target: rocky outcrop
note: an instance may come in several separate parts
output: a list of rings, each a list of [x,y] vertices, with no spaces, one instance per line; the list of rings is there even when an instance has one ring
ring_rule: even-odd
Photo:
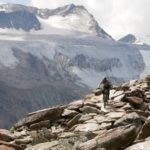
[[[23,10],[18,10],[20,11],[8,12],[0,11],[0,28],[8,28],[19,29],[17,30],[21,29],[26,31],[30,31],[32,29],[39,30],[41,29],[41,25],[38,19],[31,13],[27,11]],[[27,20],[29,21],[26,21]]]
[[[49,149],[54,150],[58,149],[63,150],[63,149],[68,150],[96,150],[100,149],[111,150],[116,150],[123,149],[130,150],[134,149],[138,150],[142,145],[143,150],[147,150],[149,144],[150,134],[149,130],[150,128],[150,98],[148,97],[150,90],[150,82],[149,78],[147,78],[142,80],[134,82],[130,82],[123,85],[115,87],[111,90],[109,104],[104,109],[103,102],[103,98],[101,92],[94,91],[94,93],[87,96],[82,100],[76,101],[64,106],[58,106],[30,113],[24,118],[16,123],[9,131],[2,129],[0,131],[0,148],[4,149],[17,150],[35,150],[42,150]]]

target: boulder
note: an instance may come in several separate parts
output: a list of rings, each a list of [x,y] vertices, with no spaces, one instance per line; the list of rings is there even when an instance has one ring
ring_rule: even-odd
[[[29,128],[32,130],[38,130],[44,128],[42,127],[46,127],[49,128],[50,126],[50,121],[48,120],[43,120],[45,121],[41,121],[37,123],[31,124]]]
[[[13,131],[13,135],[15,139],[17,139],[21,138],[25,136],[28,136],[29,135],[29,131],[25,130],[23,130],[19,132],[17,131]]]
[[[150,117],[148,117],[142,128],[138,137],[138,139],[144,139],[150,136]]]
[[[120,118],[121,119],[116,120],[113,126],[115,127],[122,126],[130,124],[136,124],[140,125],[141,123],[141,119],[139,115],[137,113],[133,112],[134,113],[127,114]]]
[[[65,109],[62,114],[63,117],[73,117],[77,115],[78,114],[79,114],[77,111],[73,110]]]
[[[122,117],[125,113],[126,112],[111,112],[105,115],[105,116],[112,119],[117,119]]]
[[[20,139],[15,139],[15,144],[19,145],[24,144],[26,145],[27,144],[31,143],[33,139],[32,140],[31,136],[26,136]]]
[[[135,96],[131,96],[133,97],[126,97],[126,99],[130,104],[135,105],[139,105],[143,103],[143,99]]]
[[[14,140],[14,138],[13,134],[9,131],[4,129],[0,129],[0,140],[4,141],[9,142],[13,140]]]
[[[123,95],[124,97],[124,91],[122,90],[120,91],[116,91],[111,98],[111,99],[115,99],[116,97],[121,96]]]
[[[141,104],[133,107],[135,107],[135,109],[139,109],[145,111],[149,109],[148,105],[144,102],[144,103]]]
[[[135,88],[134,90],[128,91],[125,92],[127,98],[128,97],[133,97],[136,96],[134,97],[144,98],[144,94],[143,90]]]
[[[48,142],[37,144],[28,148],[24,149],[27,150],[47,150],[52,148],[53,147],[58,145],[60,143],[57,141],[51,141],[53,142]]]
[[[88,123],[84,124],[78,124],[75,128],[74,130],[77,131],[81,131],[86,132],[91,131],[95,131],[100,129],[99,125],[96,123]]]
[[[100,130],[109,129],[112,127],[112,123],[111,122],[105,123],[107,122],[104,122],[99,125],[100,129]]]
[[[149,150],[150,148],[150,141],[146,141],[144,142],[138,143],[131,146],[125,149],[126,150]]]
[[[14,150],[15,149],[15,150],[23,150],[24,149],[24,147],[22,147],[14,143],[9,143],[10,142],[0,141],[0,146],[2,146],[2,148],[3,148],[4,145],[4,148],[6,148],[6,150],[8,149],[8,150],[10,149],[10,150]],[[5,149],[0,149],[0,150],[5,150]],[[8,149],[8,148],[10,148]]]
[[[83,100],[80,100],[72,102],[68,105],[67,109],[73,110],[77,110],[83,106]]]
[[[150,116],[150,112],[149,111],[137,110],[127,110],[126,113],[129,113],[136,112],[138,115],[146,117],[146,118]]]
[[[85,104],[89,102],[92,103],[96,103],[102,100],[102,97],[103,95],[98,96],[90,95],[86,97],[83,104],[85,105]]]
[[[98,109],[90,106],[85,106],[82,108],[80,108],[80,111],[83,111],[81,112],[85,114],[88,113],[93,113],[100,114],[102,112]]]
[[[98,101],[97,103],[85,102],[83,107],[86,106],[88,106],[96,108],[100,110],[102,106],[103,105],[98,105]],[[101,102],[101,104],[102,104],[102,103]],[[81,109],[82,109],[82,108],[81,107]]]
[[[107,118],[103,115],[96,115],[98,116],[94,116],[94,119],[99,123],[101,123],[105,121],[106,119]]]
[[[124,148],[131,144],[135,139],[137,137],[137,133],[138,133],[136,125],[126,125],[128,126],[119,127],[108,131],[103,134],[98,136],[93,139],[81,144],[80,145],[80,150],[96,150],[96,148],[105,148],[107,150],[116,150],[122,148]]]
[[[92,119],[92,116],[88,114],[82,114],[82,115],[79,120],[79,123],[82,123],[88,120]]]
[[[121,95],[117,95],[117,96],[110,98],[114,100],[112,101],[118,102],[123,101],[124,97],[125,99],[125,94],[123,92]]]
[[[82,115],[80,114],[77,115],[70,120],[67,124],[68,127],[71,127],[75,125],[79,122],[79,118],[80,119]]]
[[[55,107],[42,110],[32,113],[28,114],[30,115],[28,116],[25,118],[24,118],[16,123],[14,126],[15,129],[25,125],[26,126],[30,126],[32,124],[37,123],[44,120],[50,120],[52,122],[56,121],[56,120],[61,118],[61,115],[66,107],[67,106],[57,106],[59,107]]]

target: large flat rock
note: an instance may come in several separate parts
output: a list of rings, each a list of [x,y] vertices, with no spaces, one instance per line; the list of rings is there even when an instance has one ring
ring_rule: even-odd
[[[28,126],[35,123],[45,120],[50,120],[50,122],[52,122],[62,117],[61,116],[61,115],[66,107],[67,106],[59,106],[57,107],[56,107],[45,109],[42,111],[43,110],[39,111],[38,111],[30,115],[25,118],[24,118],[15,124],[14,127],[15,128],[22,127],[20,126],[26,125]]]
[[[137,129],[136,125],[126,125],[128,126],[119,127],[112,130],[110,130],[99,136],[95,137],[95,138],[84,143],[80,144],[80,150],[96,150],[96,148],[105,148],[107,150],[117,150],[123,147],[125,147],[129,144],[130,144],[134,141],[137,136]]]

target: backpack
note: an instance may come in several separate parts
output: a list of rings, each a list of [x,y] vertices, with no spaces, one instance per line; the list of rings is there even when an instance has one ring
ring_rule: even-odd
[[[108,81],[104,83],[102,84],[104,84],[104,88],[107,89],[111,89],[112,88],[112,84]]]

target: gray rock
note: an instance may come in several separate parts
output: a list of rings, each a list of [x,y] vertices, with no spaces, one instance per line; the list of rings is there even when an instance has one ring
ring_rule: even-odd
[[[113,126],[115,127],[122,126],[130,124],[136,124],[140,125],[141,123],[141,119],[139,115],[137,113],[133,112],[134,113],[127,114],[121,117],[120,119],[116,120]]]
[[[126,150],[149,150],[150,149],[149,145],[150,147],[150,141],[146,141],[144,142],[138,143],[131,146],[125,149]]]
[[[90,106],[85,106],[82,108],[80,108],[80,112],[81,110],[84,114],[89,113],[93,113],[100,114],[102,112],[98,109]]]
[[[95,122],[96,123],[90,123],[82,124],[78,124],[74,130],[75,131],[81,131],[84,132],[82,131],[86,132],[91,131],[95,131],[100,129],[99,125]]]
[[[38,111],[29,116],[25,118],[24,118],[14,125],[14,128],[18,128],[25,125],[26,127],[26,125],[29,126],[32,124],[37,123],[41,121],[49,119],[51,123],[52,122],[56,120],[61,118],[61,115],[66,107],[67,106],[57,106],[59,107],[55,107],[46,109],[39,111]]]
[[[132,143],[135,139],[138,133],[138,132],[135,125],[129,125],[125,126],[113,129],[113,130],[108,131],[101,135],[96,137],[93,139],[86,142],[82,144],[80,144],[80,150],[95,150],[97,148],[104,148],[110,150],[114,150],[122,148],[127,146]]]
[[[130,104],[135,105],[139,105],[143,103],[143,99],[135,96],[131,97],[126,97],[127,100]]]
[[[9,131],[4,129],[0,129],[0,140],[4,141],[9,142],[14,140],[14,135]]]
[[[24,149],[27,150],[42,150],[51,149],[53,147],[58,145],[60,143],[58,141],[55,141],[51,142],[47,142],[38,144],[34,146],[29,146],[31,147]]]
[[[67,123],[68,128],[69,127],[71,127],[78,123],[82,115],[81,114],[79,114],[75,116]]]
[[[83,106],[83,100],[80,100],[72,102],[68,105],[67,109],[73,110],[77,110]]]
[[[79,122],[82,123],[88,120],[92,119],[92,116],[88,114],[84,114],[80,117]]]
[[[45,127],[49,128],[50,126],[50,121],[48,120],[43,120],[45,121],[41,121],[37,123],[31,124],[29,128],[32,130],[36,130],[41,129],[44,127]]]
[[[111,112],[105,115],[105,116],[112,119],[117,119],[122,117],[125,113],[126,112]]]
[[[138,139],[144,139],[150,136],[150,117],[148,117],[141,130],[139,134]]]
[[[78,114],[79,114],[77,111],[73,110],[65,109],[63,113],[62,114],[63,117],[73,117],[77,115]]]
[[[3,148],[1,150],[5,150],[4,148],[6,148],[6,150],[17,150],[21,150],[25,148],[23,147],[22,147],[14,143],[4,142],[6,141],[0,141],[0,148]]]

